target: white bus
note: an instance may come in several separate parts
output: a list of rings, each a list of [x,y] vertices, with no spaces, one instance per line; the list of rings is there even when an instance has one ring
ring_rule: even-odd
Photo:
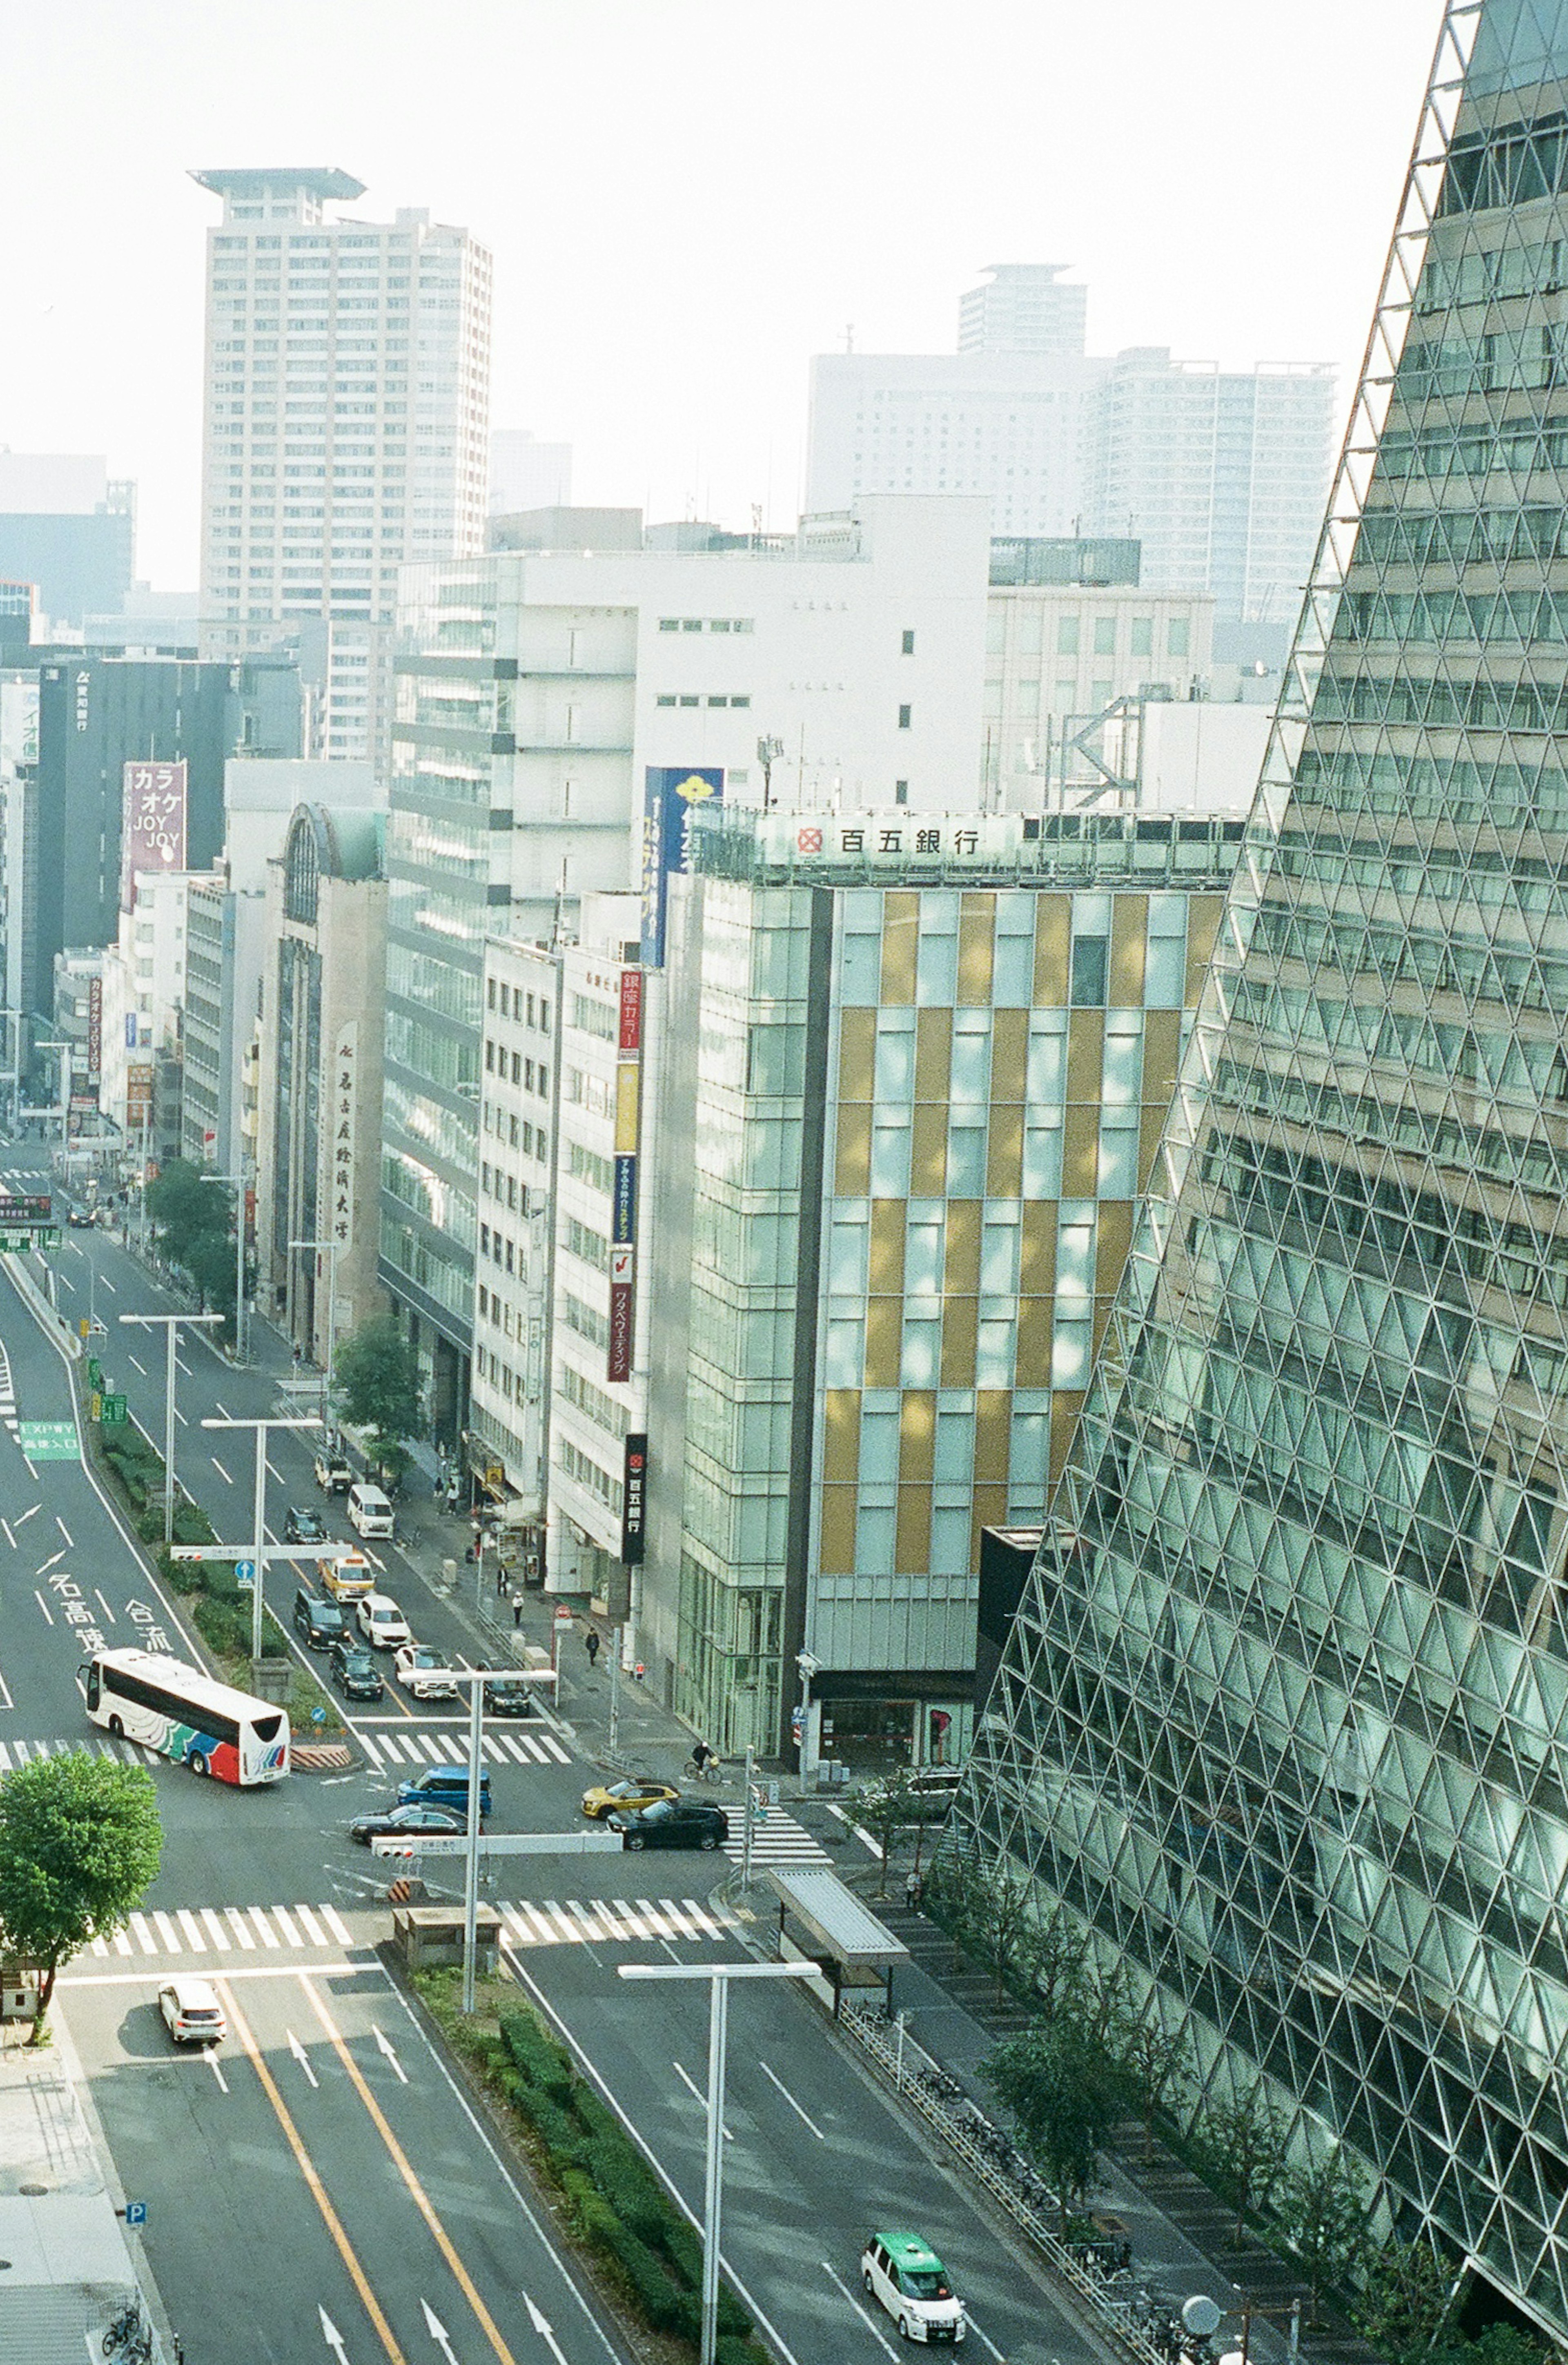
[[[133,1649],[110,1649],[98,1653],[82,1667],[87,1712],[96,1724],[190,1766],[194,1772],[244,1786],[274,1782],[289,1771],[290,1727],[286,1710],[217,1681],[173,1657]]]

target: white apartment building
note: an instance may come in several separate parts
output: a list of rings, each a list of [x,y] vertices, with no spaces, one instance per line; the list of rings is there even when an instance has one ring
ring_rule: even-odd
[[[989,265],[986,281],[960,296],[958,348],[963,353],[982,351],[1019,353],[1084,353],[1088,288],[1077,283],[1062,284],[1060,265]]]
[[[209,874],[141,871],[135,873],[132,906],[120,915],[117,943],[103,952],[102,1066],[99,1107],[126,1138],[129,1148],[139,1150],[163,1070],[178,1059],[186,992],[188,901],[192,886],[211,884]],[[179,1145],[173,1098],[161,1089],[157,1092],[158,1119]]]
[[[364,185],[339,170],[200,171],[192,177],[223,198],[223,217],[207,235],[201,592],[203,654],[218,656],[274,644],[282,633],[310,627],[326,639],[324,710],[315,753],[353,758],[375,753],[382,729],[384,631],[394,621],[398,567],[406,561],[459,556],[482,547],[487,502],[491,257],[465,230],[432,224],[424,210],[400,209],[391,223],[324,219],[324,203],[358,198]]]
[[[1183,701],[1202,693],[1211,668],[1214,602],[1205,596],[1159,594],[1133,587],[992,585],[988,597],[983,736],[985,772],[997,807],[1037,811],[1053,785],[1087,776],[1092,766],[1072,740],[1116,701],[1146,696]]]

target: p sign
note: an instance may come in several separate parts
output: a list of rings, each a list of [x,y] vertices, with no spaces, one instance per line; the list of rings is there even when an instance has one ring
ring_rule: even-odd
[[[148,2215],[148,2203],[139,2201],[127,2201],[124,2211],[124,2219],[128,2227],[140,2227],[146,2225]]]

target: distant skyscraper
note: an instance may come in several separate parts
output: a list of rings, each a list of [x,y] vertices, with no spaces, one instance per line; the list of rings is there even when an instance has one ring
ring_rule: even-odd
[[[1081,356],[1084,351],[1087,288],[1079,284],[1059,285],[1062,265],[1001,264],[990,266],[988,282],[964,293],[960,300],[958,351]]]
[[[274,644],[283,633],[325,622],[325,699],[316,752],[349,757],[375,754],[386,733],[382,628],[393,622],[399,563],[470,555],[483,547],[487,487],[490,256],[465,230],[431,224],[427,212],[401,208],[391,224],[323,219],[323,202],[359,197],[364,185],[334,168],[200,171],[192,177],[224,198],[223,220],[208,232],[202,570],[203,652],[217,656]]]
[[[526,430],[500,430],[491,435],[488,507],[491,514],[509,514],[570,506],[571,499],[572,447],[568,443],[542,442]]]
[[[20,454],[0,448],[0,577],[33,583],[38,589],[38,608],[50,625],[82,626],[88,614],[115,614],[121,609],[134,575],[135,485],[108,477],[106,460],[96,455]]]
[[[1452,0],[1248,853],[1238,869],[1181,1083],[1052,1519],[982,1723],[958,1826],[1117,1976],[1120,1999],[1192,2046],[1193,2083],[1209,2103],[1268,2102],[1285,2113],[1295,2162],[1350,2157],[1366,2169],[1373,2228],[1429,2235],[1560,2344],[1568,2331],[1568,1962],[1562,1913],[1568,1844],[1568,386],[1560,290],[1568,219],[1568,6],[1551,0]]]

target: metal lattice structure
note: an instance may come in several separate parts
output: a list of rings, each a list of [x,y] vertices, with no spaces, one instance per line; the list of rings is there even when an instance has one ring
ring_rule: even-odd
[[[1169,2023],[1190,2028],[1211,2097],[1262,2092],[1290,2113],[1300,2157],[1338,2139],[1372,2170],[1394,2223],[1435,2227],[1537,2321],[1568,2330],[1568,6],[1563,0],[1486,0],[1449,8],[1260,800],[1136,1243],[1042,1549],[976,1743],[956,1838],[1032,1873],[1043,1912],[1065,1905]]]

